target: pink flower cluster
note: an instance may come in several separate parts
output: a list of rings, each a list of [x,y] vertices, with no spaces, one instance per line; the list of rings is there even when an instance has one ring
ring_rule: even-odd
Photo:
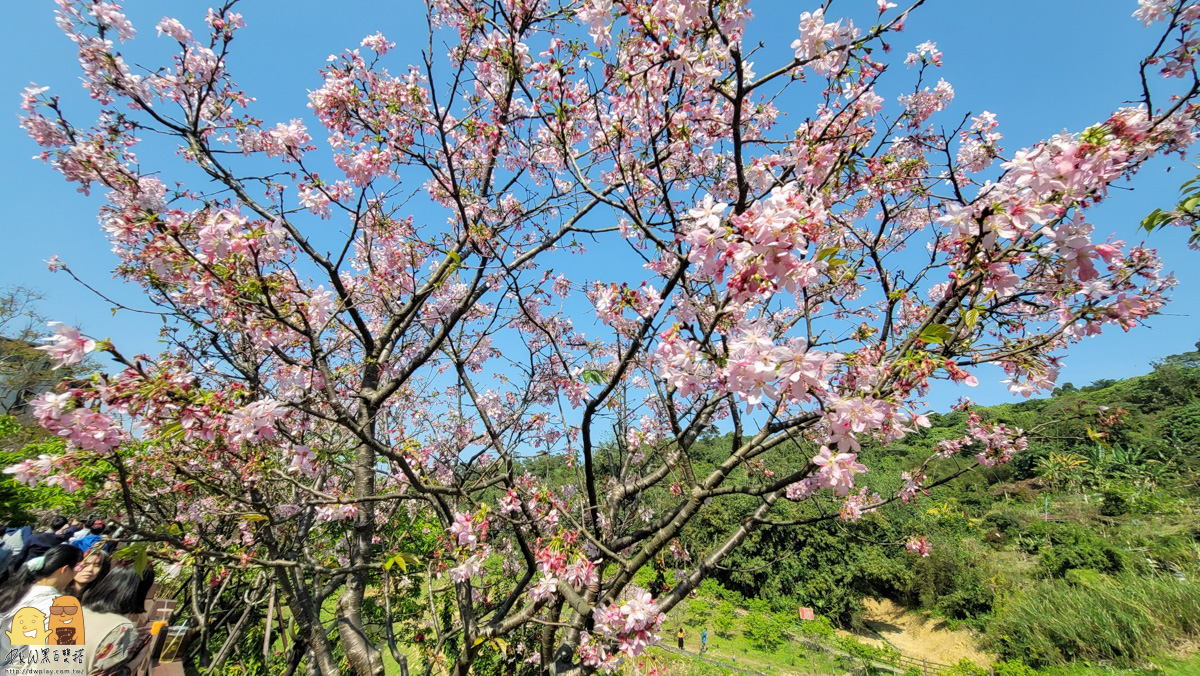
[[[635,657],[659,640],[658,633],[665,619],[650,593],[643,592],[622,603],[594,608],[595,635],[604,638],[603,644],[585,631],[579,649],[580,657],[585,665],[608,671],[613,671],[624,657]],[[610,646],[616,649],[610,651]]]
[[[905,544],[906,550],[912,553],[917,554],[923,558],[929,557],[932,549],[932,545],[925,536],[914,536],[909,537]]]
[[[268,157],[280,157],[285,161],[299,160],[311,139],[301,119],[294,119],[287,123],[278,123],[273,129],[267,130],[256,128],[248,129],[238,136],[238,142],[244,154],[263,152]]]
[[[812,67],[818,74],[831,75],[840,69],[848,60],[849,52],[845,47],[859,37],[860,31],[854,26],[852,21],[846,20],[846,25],[842,27],[842,20],[830,23],[825,22],[824,8],[819,8],[811,12],[801,13],[799,28],[800,37],[792,42],[791,47],[797,60],[809,60],[816,59]]]
[[[814,283],[827,265],[824,261],[805,260],[809,238],[829,220],[824,205],[819,198],[806,196],[794,181],[774,190],[744,213],[729,218],[726,226],[721,225],[722,214],[728,205],[713,202],[712,196],[706,196],[699,206],[691,210],[692,228],[686,239],[690,247],[687,259],[697,267],[697,274],[711,277],[719,283],[728,275],[730,291],[735,299],[741,302],[770,296],[781,290],[795,292]]]
[[[78,329],[59,322],[50,322],[49,325],[55,327],[55,335],[45,340],[51,344],[36,348],[47,353],[53,362],[53,368],[74,365],[81,363],[87,353],[95,349],[96,343],[82,335]]]
[[[273,439],[276,433],[275,422],[281,417],[282,413],[279,403],[273,399],[261,399],[253,402],[237,410],[229,417],[228,426],[233,441],[250,443]]]
[[[14,480],[33,488],[52,471],[56,458],[46,454],[42,454],[35,458],[30,458],[18,463],[9,466],[4,469],[2,473],[13,475]]]
[[[979,464],[986,466],[996,466],[1009,462],[1015,454],[1028,448],[1028,440],[1024,435],[1024,431],[1018,428],[1011,428],[1004,424],[984,423],[976,412],[970,411],[968,417],[967,425],[968,431],[962,438],[942,441],[938,444],[940,456],[949,457],[963,450],[974,450]]]
[[[819,486],[832,490],[839,495],[846,495],[854,487],[854,475],[868,472],[865,465],[857,462],[855,453],[840,453],[834,454],[827,446],[822,446],[819,453],[812,458],[812,463],[818,466],[817,477]]]
[[[315,510],[317,518],[325,522],[336,521],[343,521],[353,519],[359,510],[356,504],[334,504],[318,506]]]

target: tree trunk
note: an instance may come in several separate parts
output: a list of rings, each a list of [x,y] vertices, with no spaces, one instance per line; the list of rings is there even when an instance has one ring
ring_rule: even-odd
[[[337,604],[338,630],[342,645],[351,667],[359,676],[383,676],[384,670],[381,651],[369,641],[363,630],[362,613],[362,602],[365,590],[365,575],[352,575],[347,582],[346,589],[339,598]]]
[[[552,663],[551,674],[554,676],[583,676],[587,673],[582,665],[573,662],[570,655],[563,656],[560,650],[559,657]]]
[[[348,577],[346,587],[337,603],[338,632],[346,655],[354,672],[360,676],[384,676],[383,656],[379,648],[371,643],[363,630],[362,606],[368,580],[368,572],[363,568],[372,562],[375,511],[374,502],[368,500],[357,504],[350,553],[350,563],[356,568]],[[356,498],[368,498],[374,495],[375,453],[367,444],[360,444],[356,451],[354,463],[355,488],[354,493]]]
[[[551,667],[554,662],[554,640],[557,633],[557,628],[554,623],[559,622],[563,601],[559,598],[554,604],[547,617],[548,623],[542,627],[542,632],[540,649],[541,655],[542,673],[548,676],[551,672]]]
[[[288,571],[283,568],[276,568],[276,577],[286,599],[298,631],[299,640],[303,641],[309,654],[308,669],[310,673],[332,676],[341,673],[333,657],[327,634],[320,620],[320,609],[302,585],[292,580]]]

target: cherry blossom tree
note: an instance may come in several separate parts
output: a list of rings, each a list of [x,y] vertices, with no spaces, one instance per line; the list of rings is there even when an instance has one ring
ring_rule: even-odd
[[[1141,65],[1140,100],[1085,128],[1005,153],[999,120],[989,112],[950,111],[955,89],[936,73],[944,58],[932,41],[886,63],[908,17],[923,6],[880,2],[873,26],[836,18],[830,4],[801,13],[789,57],[773,64],[742,36],[752,16],[748,0],[429,0],[429,39],[418,64],[400,64],[380,33],[329,59],[298,118],[264,121],[232,78],[243,17],[235,0],[209,11],[204,26],[165,17],[154,29],[177,50],[170,63],[137,66],[129,55],[142,39],[119,6],[106,0],[58,0],[58,23],[77,49],[86,88],[100,110],[93,125],[78,124],[44,86],[26,90],[22,122],[50,165],[83,191],[104,191],[100,217],[123,279],[140,286],[164,322],[162,355],[127,355],[115,344],[61,325],[46,350],[58,364],[75,364],[93,347],[114,358],[117,369],[40,398],[35,409],[41,424],[67,439],[69,452],[23,471],[26,480],[100,471],[130,533],[192,576],[195,589],[248,575],[247,603],[278,596],[298,631],[287,668],[323,673],[380,674],[401,622],[431,670],[464,674],[481,658],[557,673],[607,671],[655,642],[664,616],[754,530],[836,518],[854,520],[893,501],[906,502],[978,465],[1001,465],[1024,447],[1023,432],[970,416],[969,434],[895,480],[895,492],[880,496],[861,486],[860,443],[888,443],[927,426],[920,403],[935,379],[975,385],[978,366],[1000,364],[1012,391],[1026,396],[1053,386],[1065,348],[1110,326],[1129,331],[1160,310],[1173,283],[1152,250],[1095,232],[1088,210],[1152,156],[1183,151],[1197,138],[1196,2],[1140,0],[1134,16],[1163,37]],[[713,547],[688,551],[687,524],[726,500],[757,500]],[[631,584],[640,568],[669,555],[686,573],[656,596]],[[699,435],[714,428],[733,433],[719,465],[700,467],[692,453]],[[151,168],[136,153],[166,143],[178,158]],[[884,77],[911,85],[910,93],[888,102],[875,89]],[[930,545],[916,533],[904,546],[926,556]]]

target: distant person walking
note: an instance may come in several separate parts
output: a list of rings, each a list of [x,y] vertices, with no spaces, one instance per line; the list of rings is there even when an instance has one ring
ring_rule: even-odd
[[[707,629],[703,629],[701,636],[701,653],[706,653],[707,635]]]
[[[684,643],[685,631],[681,626],[678,630],[677,635],[678,647],[681,651],[684,649]]]

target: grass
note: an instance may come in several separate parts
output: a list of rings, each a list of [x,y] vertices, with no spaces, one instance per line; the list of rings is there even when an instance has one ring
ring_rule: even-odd
[[[1077,660],[1109,663],[1119,667],[1135,667],[1163,653],[1179,642],[1200,638],[1200,582],[1164,577],[1125,575],[1117,579],[1098,576],[1094,579],[1042,581],[1011,599],[990,623],[987,636],[1003,654],[1040,666],[1054,666]]]
[[[1194,655],[1189,658],[1178,660],[1173,659],[1155,660],[1155,665],[1150,667],[1127,669],[1087,665],[1079,663],[1057,667],[1052,667],[1039,670],[1039,676],[1200,676],[1200,655]]]
[[[818,674],[843,673],[852,661],[861,665],[861,661],[834,655],[807,647],[785,638],[776,650],[765,650],[753,643],[747,636],[748,624],[753,621],[753,615],[739,615],[734,618],[733,626],[728,636],[720,636],[709,626],[708,648],[704,656],[713,660],[757,671],[772,673]],[[700,630],[686,623],[682,615],[668,616],[661,633],[663,645],[676,646],[676,632],[682,624],[686,632],[685,649],[692,654],[698,654]],[[697,671],[682,671],[669,673],[730,673],[693,660],[686,660]],[[670,657],[672,662],[679,662],[685,659],[663,650],[652,650],[655,655]]]

